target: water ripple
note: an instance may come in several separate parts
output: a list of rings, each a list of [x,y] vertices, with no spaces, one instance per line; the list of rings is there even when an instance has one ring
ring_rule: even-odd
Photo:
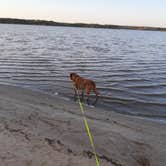
[[[165,55],[166,49],[165,45],[166,41],[166,34],[158,32],[145,32],[139,31],[94,29],[90,29],[59,27],[40,27],[40,33],[37,26],[5,25],[0,25],[0,79],[0,83],[5,84],[17,85],[43,91],[52,94],[57,94],[67,97],[71,99],[73,93],[72,84],[69,78],[69,72],[76,72],[85,77],[95,80],[99,91],[103,98],[100,99],[97,105],[99,107],[105,107],[112,110],[125,113],[160,116],[166,116],[166,57]]]

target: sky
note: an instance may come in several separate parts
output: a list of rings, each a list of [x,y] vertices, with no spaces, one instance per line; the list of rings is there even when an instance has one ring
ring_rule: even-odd
[[[113,24],[120,25],[128,25],[143,26],[166,27],[166,0],[0,0],[0,18],[15,18],[32,19],[36,19],[51,20],[60,22],[85,23]]]

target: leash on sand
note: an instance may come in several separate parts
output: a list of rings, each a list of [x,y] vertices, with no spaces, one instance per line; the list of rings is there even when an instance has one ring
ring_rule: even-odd
[[[92,148],[96,163],[96,166],[100,166],[99,159],[97,155],[95,146],[92,135],[90,129],[88,122],[86,117],[84,108],[79,96],[78,91],[75,86],[74,84],[74,89],[75,89],[77,93],[77,97],[79,102],[79,104],[83,118],[85,129],[86,127],[86,131],[89,139],[90,144]]]

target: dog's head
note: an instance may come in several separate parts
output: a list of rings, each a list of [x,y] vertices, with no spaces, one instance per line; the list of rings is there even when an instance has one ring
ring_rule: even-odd
[[[70,75],[70,79],[74,81],[76,78],[77,77],[78,77],[80,76],[76,73],[71,73]]]

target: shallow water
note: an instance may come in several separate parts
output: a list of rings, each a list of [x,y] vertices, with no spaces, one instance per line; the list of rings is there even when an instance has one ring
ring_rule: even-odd
[[[99,99],[96,107],[102,107],[119,112],[143,115],[166,117],[166,32],[120,30],[102,29],[82,28],[60,27],[39,26],[21,25],[5,25],[0,24],[0,83],[4,84],[8,84],[26,87],[52,94],[59,95],[67,99],[72,99],[73,95],[73,91],[71,82],[68,77],[70,72],[76,72],[85,77],[92,79],[96,82],[99,91],[102,96],[110,96],[110,99]]]

